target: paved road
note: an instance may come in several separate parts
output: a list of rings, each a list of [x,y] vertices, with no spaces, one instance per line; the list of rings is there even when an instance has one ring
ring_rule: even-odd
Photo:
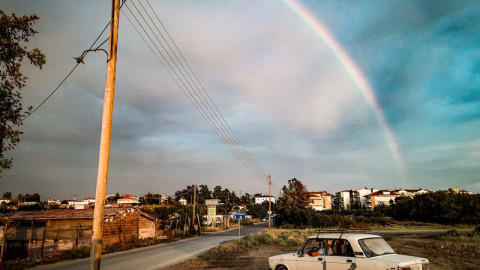
[[[102,255],[101,269],[159,269],[185,260],[193,256],[217,246],[223,243],[238,239],[238,228],[233,230],[211,234],[170,243],[136,249],[109,254]],[[70,261],[41,266],[34,269],[46,269],[50,270],[59,269],[84,270],[89,268],[89,258]],[[258,232],[268,227],[268,223],[261,223],[256,225],[241,228],[241,237]]]

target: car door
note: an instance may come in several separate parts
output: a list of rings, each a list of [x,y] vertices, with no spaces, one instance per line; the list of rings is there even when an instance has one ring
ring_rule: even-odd
[[[314,238],[306,240],[307,241],[297,255],[296,264],[296,269],[303,270],[324,270],[325,268],[324,262],[325,258],[324,254],[325,246],[325,239],[319,239]],[[316,249],[318,249],[318,252],[311,252]]]
[[[326,242],[328,243],[328,248],[324,260],[325,266],[325,270],[348,270],[353,268],[351,268],[355,263],[355,259],[353,251],[348,241],[343,239],[330,239]]]

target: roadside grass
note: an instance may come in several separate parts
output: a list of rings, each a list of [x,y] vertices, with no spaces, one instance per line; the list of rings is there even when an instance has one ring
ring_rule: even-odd
[[[312,229],[296,230],[298,229],[272,229],[267,231],[249,235],[234,243],[243,247],[253,247],[259,245],[275,245],[292,247],[293,246],[297,246],[303,243],[306,238],[314,234],[314,230]]]
[[[171,268],[175,270],[192,269],[268,269],[268,257],[280,254],[295,252],[304,242],[306,238],[315,234],[314,229],[283,229],[274,228],[270,230],[258,233],[233,241],[210,250],[192,259]],[[473,242],[469,240],[478,239],[478,235],[473,236],[474,230],[461,231],[458,236],[453,232],[445,233],[450,226],[441,226],[431,225],[430,229],[444,229],[443,235],[426,235],[421,232],[410,235],[406,234],[396,234],[381,236],[400,254],[429,258],[431,265],[431,269],[449,270],[454,269],[477,269],[480,262],[480,242]],[[468,234],[472,235],[467,241],[462,241]],[[408,228],[403,228],[405,232],[413,232]],[[454,228],[465,228],[465,226],[451,226]],[[245,267],[247,265],[252,267]]]
[[[424,225],[419,225],[409,226],[397,225],[378,227],[371,227],[372,231],[391,231],[400,230],[409,231],[413,231],[420,230],[418,231],[436,230],[472,230],[476,227],[472,225],[445,225],[439,224],[427,223]]]
[[[225,249],[223,252],[230,249],[235,249],[239,247],[248,248],[254,247],[260,245],[273,245],[291,247],[298,246],[304,243],[305,239],[310,236],[315,235],[315,229],[279,229],[276,228],[250,235],[243,238],[239,241],[234,241],[219,247]],[[393,226],[381,229],[373,228],[372,232],[377,231],[401,231],[410,232],[412,231],[447,230],[447,232],[443,234],[433,235],[426,235],[420,236],[420,238],[436,240],[443,240],[463,242],[480,242],[480,226],[468,226],[464,225],[456,226],[439,225],[435,224],[430,224],[427,226],[414,226],[410,227],[406,226]],[[388,240],[396,237],[386,235],[384,238]]]
[[[83,258],[90,256],[90,247],[84,246],[83,247],[79,247],[67,250],[63,250],[60,255],[59,260],[70,260],[74,259]]]
[[[29,258],[12,260],[8,260],[4,261],[2,265],[0,265],[0,270],[7,269],[23,269],[30,268],[41,265],[46,264],[50,264],[62,261],[72,260],[76,259],[85,258],[90,256],[90,246],[83,246],[79,247],[62,251],[42,258],[36,259]],[[128,250],[135,248],[144,247],[168,242],[170,241],[163,239],[159,239],[147,238],[131,243],[123,244],[119,244],[114,246],[104,247],[102,250],[102,254],[106,254],[116,252]]]
[[[431,235],[423,236],[422,238],[426,239],[443,240],[455,242],[476,242],[480,244],[480,225],[476,225],[472,231],[463,230],[461,231],[455,230],[455,229],[447,231],[445,234],[437,235]]]
[[[202,227],[201,232],[204,233],[209,233],[218,232],[226,230],[225,227],[221,226],[223,227],[213,227],[215,228],[209,227]]]

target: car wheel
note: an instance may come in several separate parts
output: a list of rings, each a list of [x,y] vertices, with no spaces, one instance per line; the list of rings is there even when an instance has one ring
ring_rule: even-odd
[[[282,265],[281,265],[277,267],[276,270],[288,270],[286,266]]]

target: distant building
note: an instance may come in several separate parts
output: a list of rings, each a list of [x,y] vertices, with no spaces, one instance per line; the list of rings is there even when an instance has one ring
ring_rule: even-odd
[[[371,209],[372,210],[377,206],[381,204],[388,205],[394,202],[396,198],[400,196],[400,194],[391,190],[381,190],[376,192],[369,194],[365,196],[367,204],[367,209]]]
[[[374,188],[369,189],[367,188],[363,188],[361,189],[354,189],[353,192],[353,202],[362,209],[366,209],[367,207],[367,200],[365,196],[369,194],[371,194],[378,191],[377,189],[372,189]]]
[[[364,209],[368,208],[367,201],[365,196],[372,193],[373,193],[379,190],[375,189],[361,188],[363,189],[354,189],[341,191],[336,193],[333,203],[333,208],[341,210],[345,210],[351,208],[359,208]]]
[[[143,195],[143,200],[146,202],[157,204],[167,203],[168,201],[168,196],[166,195],[150,193],[146,193],[148,194]]]
[[[30,206],[39,205],[39,202],[34,202],[28,201],[30,202],[19,202],[19,205],[22,206]]]
[[[78,201],[74,200],[67,200],[68,205],[73,207]]]
[[[405,196],[412,197],[412,198],[417,195],[421,194],[430,193],[431,191],[420,188],[418,189],[401,189],[393,190],[393,192],[397,193],[402,196],[402,195]]]
[[[161,202],[163,203],[167,203],[168,201],[169,196],[167,195],[163,195],[162,193],[161,198]]]
[[[269,196],[257,196],[253,199],[255,199],[255,204],[261,204],[266,201],[268,202],[269,200]],[[273,196],[271,196],[271,201],[272,203],[276,203],[276,198]]]
[[[0,204],[4,203],[7,204],[11,202],[12,202],[12,200],[8,198],[1,198],[0,200]]]
[[[121,207],[129,207],[137,205],[140,203],[138,199],[134,196],[129,194],[123,194],[117,201],[117,205]]]
[[[124,194],[119,197],[123,198],[127,198],[125,197],[138,199],[135,195],[130,194]]]
[[[177,201],[182,205],[187,205],[187,203],[188,203],[186,199],[182,198]]]
[[[341,210],[347,209],[349,205],[351,200],[350,199],[350,190],[342,190],[344,191],[336,192],[333,203],[333,207],[336,209]]]
[[[329,193],[325,191],[320,191],[322,192],[308,192],[310,201],[309,206],[313,208],[317,211],[332,210],[333,199],[334,195]]]
[[[469,191],[463,190],[456,188],[451,188],[447,190],[444,190],[444,192],[455,193],[463,194],[472,195],[473,193]]]
[[[48,199],[47,202],[48,205],[60,205],[61,203],[61,201],[60,200],[52,199]]]
[[[81,202],[76,202],[74,205],[74,209],[80,210],[83,209],[89,209],[93,207],[94,206],[89,204],[89,203],[83,201]]]
[[[93,204],[91,205],[95,204],[95,198],[91,197],[87,197],[89,198],[84,198],[83,201],[84,202],[88,204]]]

